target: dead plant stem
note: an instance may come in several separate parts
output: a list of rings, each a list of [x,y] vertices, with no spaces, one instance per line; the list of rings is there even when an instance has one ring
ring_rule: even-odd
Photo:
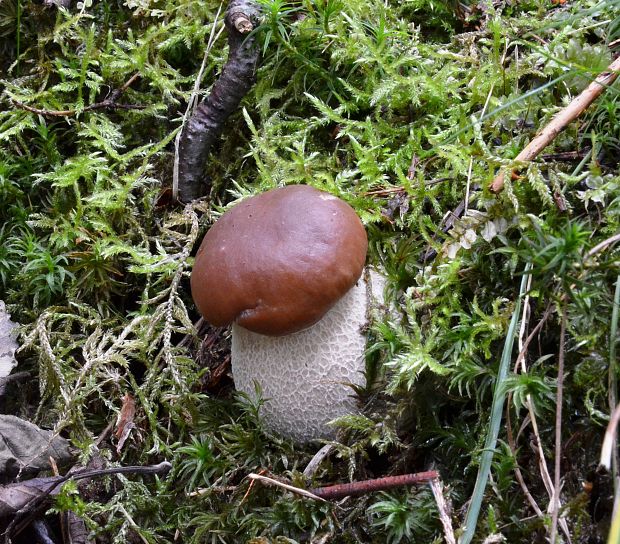
[[[560,338],[558,358],[558,371],[556,401],[555,440],[554,481],[554,492],[552,502],[552,509],[551,544],[555,544],[556,540],[560,501],[560,479],[562,444],[562,435],[561,431],[562,419],[563,388],[564,374],[565,343],[567,319],[566,314],[567,306],[565,301],[562,307]]]
[[[451,505],[446,500],[444,493],[444,486],[441,480],[438,478],[430,481],[430,487],[435,499],[437,506],[440,520],[444,530],[444,536],[447,544],[456,544],[456,540],[452,524],[451,515]]]

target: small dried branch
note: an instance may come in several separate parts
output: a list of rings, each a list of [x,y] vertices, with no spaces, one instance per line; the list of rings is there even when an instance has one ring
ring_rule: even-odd
[[[207,66],[207,62],[213,45],[217,40],[226,27],[223,24],[219,25],[219,19],[222,8],[222,3],[220,5],[214,19],[208,41],[199,71],[183,117],[182,127],[184,127],[188,119],[192,114],[196,106],[201,83]],[[175,155],[173,167],[173,176],[172,197],[176,200],[178,196],[180,153],[179,149],[181,137],[184,131],[180,130],[175,139]]]
[[[374,492],[387,490],[402,486],[413,485],[431,482],[439,477],[438,471],[427,471],[424,472],[394,476],[322,487],[305,490],[266,476],[260,474],[250,473],[247,477],[253,481],[257,480],[267,484],[277,486],[304,497],[320,501],[335,500],[351,496],[359,496]]]
[[[387,187],[375,189],[368,191],[362,193],[363,196],[387,196],[393,193],[401,193],[405,192],[405,187]]]
[[[101,110],[137,110],[146,108],[142,105],[126,104],[120,104],[116,102],[139,76],[139,73],[135,73],[125,84],[111,92],[104,100],[87,106],[80,110],[49,110],[32,107],[22,102],[15,100],[11,100],[12,104],[17,108],[47,117],[69,117],[90,111]]]
[[[427,471],[424,472],[393,476],[375,479],[315,488],[309,490],[312,494],[324,499],[332,500],[339,499],[349,496],[359,496],[374,492],[392,489],[397,487],[427,483],[439,477],[438,471]]]
[[[583,151],[573,151],[553,153],[545,154],[541,156],[541,159],[545,161],[571,161],[584,159],[590,152],[592,148],[589,148]]]
[[[178,167],[173,196],[182,202],[190,202],[208,193],[209,185],[204,175],[204,168],[211,149],[222,130],[225,121],[232,112],[236,110],[243,98],[253,86],[260,55],[260,50],[252,30],[258,26],[261,6],[253,0],[230,0],[225,17],[225,25],[228,31],[229,55],[220,75],[213,85],[209,94],[190,116],[183,128],[178,142]]]
[[[556,492],[547,465],[538,426],[537,419],[531,397],[528,393],[526,399],[526,404],[529,414],[529,422],[532,427],[534,438],[534,446],[538,462],[538,466],[540,471],[540,476],[551,500]],[[524,341],[522,339],[525,329],[521,330],[519,343],[520,351],[515,361],[514,372],[516,373],[520,365],[522,373],[526,373],[527,369],[525,361],[529,346],[544,325],[555,308],[555,304],[549,303],[543,315],[540,320]],[[516,476],[528,501],[536,513],[542,516],[539,507],[531,496],[523,479],[518,466],[515,470]],[[509,416],[507,419],[509,445],[514,456],[516,451],[515,442],[512,436],[512,430]],[[567,523],[565,519],[560,519],[559,524],[568,542],[570,543],[570,532]],[[524,314],[523,322],[527,321]],[[529,296],[525,300],[529,300]]]
[[[554,308],[554,304],[549,304],[546,309],[542,317],[535,327],[530,333],[523,343],[515,362],[514,368],[516,373],[519,366],[524,360],[525,356],[527,353],[529,345],[536,336],[540,330],[546,322]],[[525,367],[523,367],[524,374],[526,371]]]
[[[601,454],[599,464],[599,466],[603,467],[608,471],[610,471],[612,467],[612,457],[617,431],[618,424],[620,423],[620,404],[618,404],[612,412],[604,437],[603,443],[601,449]]]
[[[514,161],[530,161],[537,157],[547,145],[551,143],[567,126],[587,109],[602,93],[608,87],[613,83],[620,73],[620,56],[609,66],[607,70],[599,75],[589,86],[566,107],[557,114],[551,121],[516,157]],[[489,187],[492,193],[500,193],[504,186],[504,179],[506,175],[515,175],[514,171],[508,173],[502,168]]]

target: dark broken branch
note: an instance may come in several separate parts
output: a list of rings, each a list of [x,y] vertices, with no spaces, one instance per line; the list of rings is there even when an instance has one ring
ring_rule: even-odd
[[[209,191],[204,179],[204,168],[210,149],[221,130],[226,119],[238,106],[253,84],[259,57],[259,49],[252,31],[257,26],[260,13],[260,7],[252,0],[231,0],[225,18],[225,25],[228,31],[229,55],[220,75],[205,100],[197,107],[184,128],[179,141],[179,158],[178,185],[173,192],[173,196],[182,202],[189,202],[206,194]]]
[[[69,473],[63,476],[57,476],[31,479],[23,482],[0,486],[0,518],[14,516],[4,534],[6,543],[11,542],[12,536],[19,534],[46,505],[48,498],[58,493],[62,485],[70,480],[79,480],[115,474],[166,474],[172,466],[169,462],[163,462],[156,465],[148,466],[136,466],[114,467],[103,469],[88,469]]]

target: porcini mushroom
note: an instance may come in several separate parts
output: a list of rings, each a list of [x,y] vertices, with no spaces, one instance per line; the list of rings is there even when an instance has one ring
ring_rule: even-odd
[[[265,403],[261,412],[267,424],[275,431],[302,442],[317,438],[333,438],[334,430],[326,424],[334,418],[356,411],[351,384],[361,384],[363,380],[365,338],[361,330],[366,323],[368,298],[366,282],[361,280],[367,249],[367,237],[360,219],[349,205],[331,194],[306,186],[297,185],[274,189],[242,201],[223,214],[207,233],[198,251],[191,279],[192,296],[203,317],[216,327],[232,323],[232,370],[236,388],[253,396],[255,382],[259,383]]]

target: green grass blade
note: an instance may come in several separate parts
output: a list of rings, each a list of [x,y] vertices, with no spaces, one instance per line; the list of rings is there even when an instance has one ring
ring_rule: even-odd
[[[488,478],[500,428],[506,392],[502,385],[507,376],[512,356],[512,349],[519,321],[519,317],[521,310],[521,301],[525,293],[529,275],[530,265],[528,264],[523,275],[518,296],[505,341],[495,386],[491,412],[491,419],[483,453],[482,454],[477,478],[465,520],[464,532],[460,539],[458,544],[469,544],[473,538],[477,523]]]
[[[601,450],[601,458],[599,467],[609,470],[612,460],[615,456],[616,446],[616,437],[618,422],[620,418],[620,405],[617,405],[610,415],[610,421],[606,431]],[[620,541],[620,490],[617,484],[617,478],[614,476],[614,484],[615,488],[614,497],[613,511],[610,529],[608,535],[607,544],[618,544]],[[616,319],[612,323],[612,329],[617,326],[617,311],[615,314]],[[615,302],[617,302],[620,292],[617,288],[616,293]],[[620,285],[620,280],[616,285]]]
[[[620,541],[620,510],[617,505],[618,505],[619,499],[618,493],[616,493],[614,501],[614,513],[609,533],[608,535],[607,544],[618,544]]]
[[[618,276],[616,284],[612,312],[610,330],[609,359],[609,386],[610,410],[614,409],[617,403],[617,378],[618,380],[616,353],[616,346],[618,335],[618,327],[620,303],[620,276]],[[618,484],[618,471],[617,452],[612,457],[612,471],[616,497],[619,493]],[[617,512],[615,517],[618,517]]]

